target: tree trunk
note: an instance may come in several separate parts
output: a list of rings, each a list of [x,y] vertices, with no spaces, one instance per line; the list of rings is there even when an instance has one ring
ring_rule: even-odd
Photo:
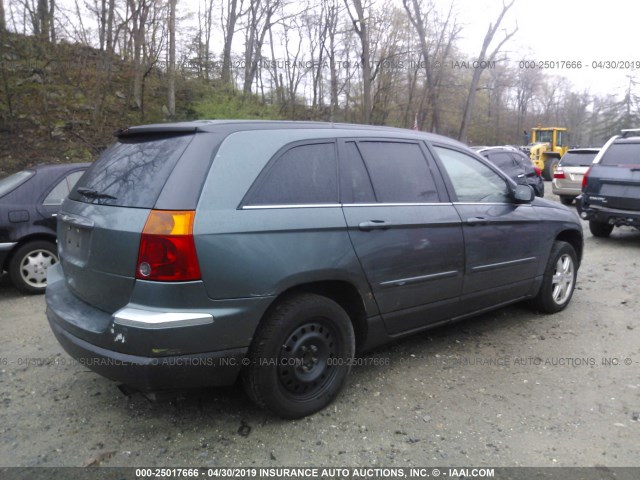
[[[369,34],[368,19],[365,19],[365,14],[362,2],[361,0],[351,0],[358,16],[354,18],[348,7],[347,0],[344,0],[355,30],[360,40],[361,46],[361,68],[363,79],[363,93],[362,116],[362,122],[366,124],[370,123],[372,106],[371,93],[371,64]]]
[[[175,19],[176,21],[176,6],[177,0],[169,0],[169,54],[168,77],[168,109],[170,117],[175,117],[175,58],[176,36]]]
[[[223,84],[229,84],[232,82],[231,69],[231,55],[232,43],[235,32],[235,27],[238,17],[238,0],[230,0],[228,3],[227,19],[223,26],[224,41],[223,52],[223,59],[221,75],[221,80]]]
[[[513,4],[515,0],[511,0],[510,4],[503,4],[503,8],[499,16],[494,25],[490,24],[484,39],[480,53],[477,59],[479,65],[483,62],[488,61],[490,62],[494,60],[499,50],[506,41],[516,33],[517,27],[502,40],[489,56],[487,56],[487,51],[505,15]],[[472,80],[470,85],[466,103],[463,112],[462,120],[458,136],[458,140],[466,143],[467,137],[468,126],[474,106],[476,94],[483,69],[478,67],[473,70]]]

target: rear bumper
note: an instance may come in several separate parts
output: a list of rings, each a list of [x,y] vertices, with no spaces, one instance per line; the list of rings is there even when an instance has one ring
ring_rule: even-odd
[[[165,286],[142,282],[136,286],[131,303],[111,314],[96,308],[75,296],[68,287],[59,264],[48,269],[48,287],[46,292],[47,316],[52,331],[63,348],[82,365],[106,377],[143,391],[151,391],[229,385],[235,382],[242,367],[255,329],[271,299],[266,297],[218,301],[202,298],[203,286],[197,282],[182,286],[172,285],[174,290],[181,288],[179,295],[169,295],[164,290],[157,292]],[[163,300],[172,304],[149,308]]]
[[[640,211],[622,210],[598,206],[585,205],[584,198],[581,194],[576,200],[576,204],[579,215],[583,220],[593,221],[601,223],[610,224],[616,226],[621,226],[625,225],[640,228]]]
[[[65,330],[58,324],[55,313],[47,309],[48,320],[54,335],[65,350],[81,365],[107,378],[126,384],[142,391],[156,391],[208,386],[220,386],[233,384],[237,378],[241,368],[243,359],[247,352],[245,348],[190,355],[159,357],[146,357],[130,355],[108,350],[91,344],[77,337]]]
[[[581,194],[582,190],[581,184],[570,184],[558,182],[555,179],[552,183],[552,192],[557,195],[576,197]]]

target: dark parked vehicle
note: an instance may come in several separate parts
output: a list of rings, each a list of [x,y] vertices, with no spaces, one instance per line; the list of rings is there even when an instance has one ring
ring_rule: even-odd
[[[640,229],[640,129],[622,130],[622,135],[613,136],[605,145],[595,159],[583,178],[582,189],[582,194],[576,199],[578,212],[583,219],[588,220],[591,233],[597,237],[608,237],[615,227],[626,225]]]
[[[533,165],[529,157],[514,147],[505,146],[503,147],[474,147],[473,149],[500,169],[518,184],[528,184],[533,188],[536,196],[540,197],[544,197],[544,182],[541,170]]]
[[[57,262],[56,241],[56,215],[64,199],[87,168],[89,164],[60,164],[56,165],[43,165],[24,170],[0,180],[0,263],[3,271],[8,271],[13,284],[24,293],[43,293],[46,287],[46,269]]]
[[[581,193],[582,183],[584,175],[588,170],[600,149],[598,148],[580,148],[569,150],[563,155],[559,163],[553,169],[552,192],[560,197],[560,201],[566,205],[571,205],[576,197]]]
[[[60,263],[49,270],[46,313],[55,336],[71,355],[105,376],[144,391],[230,384],[240,377],[254,402],[287,419],[305,416],[327,406],[342,388],[355,354],[406,335],[530,298],[543,313],[563,310],[572,298],[583,247],[581,225],[574,212],[557,203],[535,198],[531,187],[517,184],[461,143],[436,135],[390,128],[303,122],[199,121],[187,123],[134,127],[120,132],[118,141],[93,164],[64,203],[58,222]]]

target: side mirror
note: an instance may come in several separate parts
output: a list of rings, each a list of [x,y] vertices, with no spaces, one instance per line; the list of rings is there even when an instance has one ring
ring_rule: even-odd
[[[513,197],[517,203],[530,203],[534,200],[535,196],[534,190],[530,185],[518,184],[513,191]]]

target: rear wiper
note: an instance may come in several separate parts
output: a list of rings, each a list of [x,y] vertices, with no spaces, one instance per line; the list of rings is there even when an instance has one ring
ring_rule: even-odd
[[[92,189],[80,187],[76,191],[80,194],[85,197],[95,199],[112,199],[114,200],[118,198],[109,194],[101,193]]]

